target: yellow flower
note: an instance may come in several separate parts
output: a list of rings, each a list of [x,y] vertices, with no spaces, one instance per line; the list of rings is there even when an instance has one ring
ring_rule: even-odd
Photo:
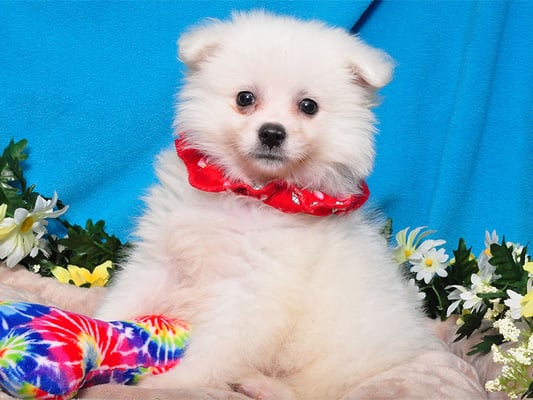
[[[67,269],[57,266],[51,270],[52,274],[62,283],[70,283],[71,281],[77,286],[87,286],[91,287],[98,286],[105,286],[109,279],[109,274],[108,270],[113,268],[112,262],[108,260],[94,268],[92,273],[88,269],[79,267],[75,265],[68,265]]]
[[[70,281],[71,277],[69,271],[63,267],[55,266],[55,267],[51,269],[51,274],[52,273],[54,277],[62,283],[64,283],[68,284]]]
[[[524,295],[520,302],[521,307],[521,312],[524,317],[532,317],[533,315],[533,291],[529,291],[525,296]]]

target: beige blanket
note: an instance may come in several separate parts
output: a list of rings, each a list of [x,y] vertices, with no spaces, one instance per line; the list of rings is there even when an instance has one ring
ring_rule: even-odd
[[[501,394],[487,394],[483,388],[484,382],[494,377],[499,369],[492,362],[489,356],[465,356],[471,345],[477,342],[476,338],[452,344],[456,328],[455,323],[450,320],[445,323],[435,322],[435,330],[443,340],[443,350],[425,353],[403,365],[397,366],[377,375],[352,390],[343,400],[377,399],[443,399],[458,400],[481,399],[504,399]],[[86,289],[60,283],[54,279],[41,277],[21,268],[9,269],[0,263],[0,300],[21,300],[56,306],[68,310],[92,316],[106,288]],[[137,387],[114,385],[101,385],[82,390],[79,394],[80,399],[135,399],[152,400],[189,399],[244,400],[249,398],[233,392],[210,389],[187,390],[181,389],[168,389],[150,390]],[[9,399],[7,395],[0,393],[0,399]]]

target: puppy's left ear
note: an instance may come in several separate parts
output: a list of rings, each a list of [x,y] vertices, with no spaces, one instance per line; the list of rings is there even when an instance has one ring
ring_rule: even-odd
[[[217,20],[212,19],[202,26],[197,27],[181,36],[178,40],[178,58],[190,69],[197,69],[199,64],[213,54],[220,45],[224,34],[224,24]]]
[[[356,78],[377,89],[384,87],[391,80],[394,67],[394,63],[391,57],[383,51],[369,46],[357,37],[353,37],[352,45],[348,57],[348,63],[349,67]]]

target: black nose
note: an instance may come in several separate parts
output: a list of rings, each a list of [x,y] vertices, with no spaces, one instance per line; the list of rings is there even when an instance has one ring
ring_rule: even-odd
[[[258,134],[260,140],[262,144],[269,147],[270,149],[281,146],[286,137],[286,132],[283,126],[279,124],[273,123],[264,123],[260,128]]]

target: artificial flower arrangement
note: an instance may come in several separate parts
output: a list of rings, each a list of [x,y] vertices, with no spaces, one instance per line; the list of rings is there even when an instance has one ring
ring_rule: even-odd
[[[35,185],[28,185],[24,176],[22,164],[27,158],[26,150],[27,140],[16,141],[11,140],[0,157],[0,261],[4,261],[7,266],[11,268],[19,264],[34,272],[44,276],[53,276],[62,282],[84,287],[97,286],[104,286],[117,268],[118,262],[128,244],[121,242],[117,237],[107,234],[104,221],[93,222],[89,219],[83,227],[70,223],[63,217],[69,208],[58,199],[56,192],[51,198],[39,194],[35,189]],[[55,233],[49,232],[49,227],[54,223]]]
[[[533,262],[527,252],[527,247],[507,241],[503,238],[500,243],[496,232],[486,233],[484,250],[478,257],[474,256],[461,238],[451,260],[441,246],[446,243],[442,240],[427,239],[433,232],[420,227],[412,230],[404,229],[396,234],[397,245],[394,250],[395,257],[403,267],[408,277],[418,288],[419,296],[424,299],[427,315],[444,320],[453,315],[458,315],[457,341],[469,336],[477,330],[484,334],[482,341],[473,347],[469,355],[480,353],[492,353],[493,362],[502,365],[501,375],[485,383],[485,389],[489,392],[504,392],[512,399],[520,397],[533,397],[533,317]]]
[[[394,253],[398,263],[425,303],[425,308],[429,317],[445,320],[455,314],[458,323],[457,340],[468,337],[476,331],[486,333],[481,342],[474,347],[470,354],[491,352],[494,362],[502,365],[501,375],[486,383],[486,390],[490,392],[504,391],[510,398],[533,397],[533,263],[525,247],[502,239],[501,244],[496,233],[486,234],[484,251],[476,258],[461,238],[452,260],[442,247],[446,242],[427,238],[435,232],[419,227],[413,230],[405,229],[395,235]],[[45,276],[53,276],[62,282],[83,286],[105,286],[117,267],[119,260],[128,244],[105,232],[103,221],[93,222],[89,219],[84,227],[70,224],[62,217],[68,209],[55,194],[49,199],[36,192],[34,185],[28,186],[23,174],[22,162],[28,157],[24,152],[27,143],[26,139],[15,143],[12,139],[0,158],[0,260],[10,267],[20,264],[35,273]],[[48,231],[49,221],[56,221],[65,232],[61,237]],[[382,231],[389,236],[392,231],[390,225]]]

